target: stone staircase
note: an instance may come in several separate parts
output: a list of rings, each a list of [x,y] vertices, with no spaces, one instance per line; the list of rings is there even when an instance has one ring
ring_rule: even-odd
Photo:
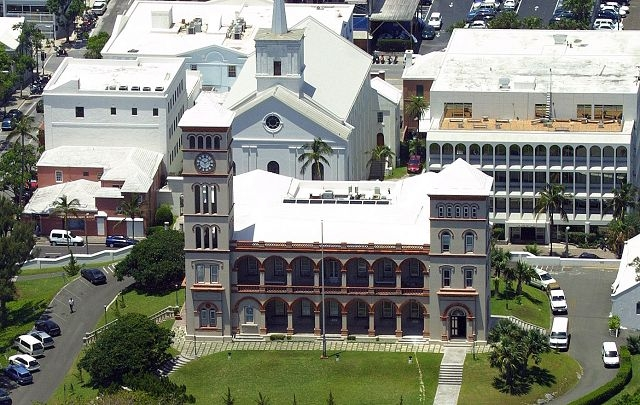
[[[440,366],[438,384],[447,385],[462,385],[463,365],[459,364],[446,364],[442,363]]]
[[[186,364],[192,360],[192,358],[189,358],[182,355],[178,355],[178,356],[171,359],[165,362],[157,371],[160,376],[167,376]]]
[[[429,339],[421,336],[404,336],[398,340],[397,339],[397,343],[406,344],[427,344],[429,343]]]
[[[526,331],[532,329],[536,329],[542,333],[543,335],[547,335],[547,330],[543,328],[538,326],[522,320],[516,317],[510,316],[492,315],[490,322],[491,323],[490,327],[492,328],[502,319],[507,319],[512,322],[517,326]]]
[[[233,342],[264,342],[265,340],[264,336],[263,336],[259,334],[241,333],[243,334],[236,334],[233,338]]]

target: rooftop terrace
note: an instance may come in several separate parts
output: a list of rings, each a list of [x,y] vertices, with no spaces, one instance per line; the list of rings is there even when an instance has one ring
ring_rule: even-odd
[[[501,119],[484,116],[480,118],[443,118],[440,123],[439,129],[446,130],[481,130],[524,131],[557,132],[621,132],[623,128],[623,123],[621,119],[596,120],[584,119],[550,119],[542,118],[530,120],[514,119]]]

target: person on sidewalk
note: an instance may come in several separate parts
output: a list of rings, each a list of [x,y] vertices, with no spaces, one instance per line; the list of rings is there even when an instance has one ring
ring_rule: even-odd
[[[68,303],[69,303],[70,313],[74,313],[74,299],[71,297],[70,296]]]

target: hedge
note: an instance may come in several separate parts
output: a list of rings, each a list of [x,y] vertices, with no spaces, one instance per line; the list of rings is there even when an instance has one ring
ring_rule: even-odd
[[[622,346],[620,350],[620,368],[613,380],[579,399],[570,403],[570,405],[591,405],[602,404],[622,391],[632,378],[632,370],[631,357],[629,351],[626,346]]]

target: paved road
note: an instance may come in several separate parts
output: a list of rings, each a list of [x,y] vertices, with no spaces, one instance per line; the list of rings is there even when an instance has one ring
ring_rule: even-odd
[[[577,399],[610,381],[617,374],[617,369],[604,369],[600,355],[600,348],[603,341],[614,340],[620,346],[625,340],[621,337],[617,338],[609,336],[607,321],[611,309],[610,292],[610,287],[616,276],[616,271],[593,268],[573,268],[552,274],[563,288],[568,300],[569,316],[570,322],[569,326],[571,335],[569,354],[581,364],[584,373],[576,387],[566,395],[558,399],[553,403],[564,404]]]
[[[63,334],[55,339],[55,348],[47,350],[45,357],[40,359],[41,371],[34,374],[34,384],[14,389],[11,393],[14,405],[29,405],[36,401],[46,402],[60,385],[82,347],[82,338],[86,332],[93,330],[99,320],[104,314],[104,306],[110,303],[120,291],[131,284],[134,280],[128,279],[118,283],[110,272],[107,285],[93,286],[84,279],[79,278],[65,286],[56,296],[50,304],[45,314],[57,322],[61,328]],[[73,297],[75,302],[75,312],[71,314],[67,303],[69,297]]]
[[[67,255],[69,250],[75,255],[88,253],[91,254],[108,250],[116,250],[120,248],[110,248],[105,246],[104,243],[90,243],[84,246],[71,246],[68,248],[67,246],[51,246],[45,239],[37,241],[35,248],[39,250],[36,253],[36,257],[47,258],[53,258]]]

